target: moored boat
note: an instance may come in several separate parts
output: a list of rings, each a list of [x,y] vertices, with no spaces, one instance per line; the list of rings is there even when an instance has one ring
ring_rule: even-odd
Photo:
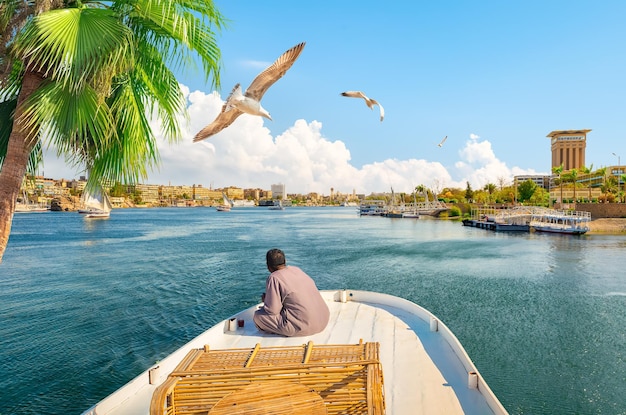
[[[591,212],[579,211],[544,209],[532,213],[530,221],[530,228],[536,232],[556,233],[574,235],[581,235],[589,231],[589,223],[591,219]]]
[[[23,191],[22,197],[17,199],[15,206],[14,213],[23,213],[40,212],[44,212],[49,210],[49,208],[40,204],[34,203],[29,200],[28,196],[26,191]]]
[[[383,202],[377,201],[373,201],[375,202],[363,203],[359,206],[359,216],[383,216],[388,211],[383,204]]]
[[[506,414],[506,411],[480,374],[454,334],[430,312],[408,300],[381,293],[342,290],[321,292],[330,309],[330,321],[325,330],[312,336],[290,338],[267,334],[257,329],[251,318],[258,306],[250,307],[212,327],[86,411],[83,415],[168,414],[191,413],[230,413],[237,404],[256,405],[257,409],[270,405],[281,405],[298,396],[298,405],[315,405],[323,413],[373,413],[404,414],[427,413],[464,414]],[[239,363],[227,362],[222,357],[242,354]],[[269,385],[276,389],[270,397],[260,394]],[[287,362],[283,357],[287,352],[296,354],[296,358]],[[280,386],[290,389],[288,394]]]

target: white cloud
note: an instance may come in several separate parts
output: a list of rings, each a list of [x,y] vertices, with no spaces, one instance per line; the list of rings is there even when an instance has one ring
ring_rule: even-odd
[[[248,61],[243,61],[243,66],[262,70],[272,65],[272,62],[261,61],[253,60],[246,60]]]
[[[302,119],[296,120],[292,126],[274,138],[265,126],[263,118],[243,114],[229,127],[210,138],[193,144],[193,136],[216,117],[223,105],[221,97],[215,92],[208,94],[198,91],[191,92],[183,85],[183,90],[189,102],[189,124],[185,123],[180,143],[170,144],[157,136],[161,160],[161,168],[151,173],[147,182],[153,184],[191,185],[196,184],[216,188],[231,186],[269,189],[272,183],[285,183],[288,193],[305,193],[314,192],[329,194],[332,187],[336,192],[351,193],[354,189],[357,193],[388,192],[393,188],[397,192],[410,192],[419,184],[429,187],[465,187],[468,180],[474,188],[481,188],[487,183],[498,183],[501,177],[510,182],[514,174],[536,174],[517,167],[510,168],[495,156],[490,142],[473,133],[458,154],[460,158],[450,173],[441,163],[420,159],[389,159],[366,164],[359,168],[352,165],[350,151],[342,141],[324,137],[322,122],[315,120],[308,122]],[[53,158],[46,158],[46,167],[51,162],[55,169],[61,164]],[[48,177],[66,177],[55,172],[45,171]]]

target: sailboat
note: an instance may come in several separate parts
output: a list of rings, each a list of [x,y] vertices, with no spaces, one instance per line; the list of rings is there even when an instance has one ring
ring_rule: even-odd
[[[223,202],[222,204],[217,206],[216,209],[218,211],[230,211],[234,204],[227,196],[223,191],[222,194],[223,198]]]
[[[22,197],[17,199],[14,212],[16,213],[39,212],[43,212],[48,210],[48,208],[39,204],[34,203],[30,202],[26,191],[23,191]]]
[[[402,217],[405,218],[412,218],[419,219],[420,215],[418,210],[417,208],[418,204],[416,196],[416,192],[414,190],[413,194],[414,198],[413,197],[414,201],[412,208],[407,210],[402,211]]]
[[[86,189],[83,193],[81,201],[82,203],[82,208],[78,210],[78,213],[83,214],[85,218],[109,218],[112,205],[108,196],[101,186],[92,193]]]

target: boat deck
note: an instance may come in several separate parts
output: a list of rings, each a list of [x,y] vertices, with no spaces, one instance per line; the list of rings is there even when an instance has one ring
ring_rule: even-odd
[[[290,338],[263,333],[255,327],[252,318],[256,305],[232,317],[245,320],[244,327],[229,331],[229,318],[208,330],[160,362],[157,370],[147,371],[84,414],[148,414],[152,395],[157,386],[165,381],[192,348],[201,348],[207,345],[212,349],[253,348],[258,343],[263,347],[286,346],[298,346],[311,341],[315,344],[355,344],[361,342],[379,342],[384,384],[384,397],[387,414],[489,414],[506,412],[480,375],[456,338],[442,322],[438,321],[426,310],[406,300],[383,294],[358,291],[322,291],[331,312],[330,323],[324,331],[312,336]],[[154,384],[147,383],[150,375]]]

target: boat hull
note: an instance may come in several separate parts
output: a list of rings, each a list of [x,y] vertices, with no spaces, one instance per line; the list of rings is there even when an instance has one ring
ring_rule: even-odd
[[[331,319],[326,329],[316,335],[290,338],[266,334],[257,329],[251,319],[258,306],[253,306],[217,324],[173,353],[86,412],[85,415],[107,415],[148,414],[152,395],[158,386],[167,380],[169,375],[192,348],[201,348],[208,344],[210,349],[253,348],[258,342],[262,346],[296,346],[310,341],[314,344],[354,344],[360,341],[380,343],[380,360],[383,372],[386,413],[396,415],[421,413],[472,414],[503,414],[507,413],[486,383],[455,336],[440,320],[423,308],[409,301],[389,295],[362,291],[321,291],[331,311]],[[229,325],[231,318],[245,321],[244,327],[232,329]]]
[[[544,226],[538,226],[536,225],[531,228],[536,232],[547,233],[552,233],[572,235],[580,235],[585,234],[588,230],[588,228],[581,228],[583,229],[575,228],[577,229],[569,228],[564,228]]]

